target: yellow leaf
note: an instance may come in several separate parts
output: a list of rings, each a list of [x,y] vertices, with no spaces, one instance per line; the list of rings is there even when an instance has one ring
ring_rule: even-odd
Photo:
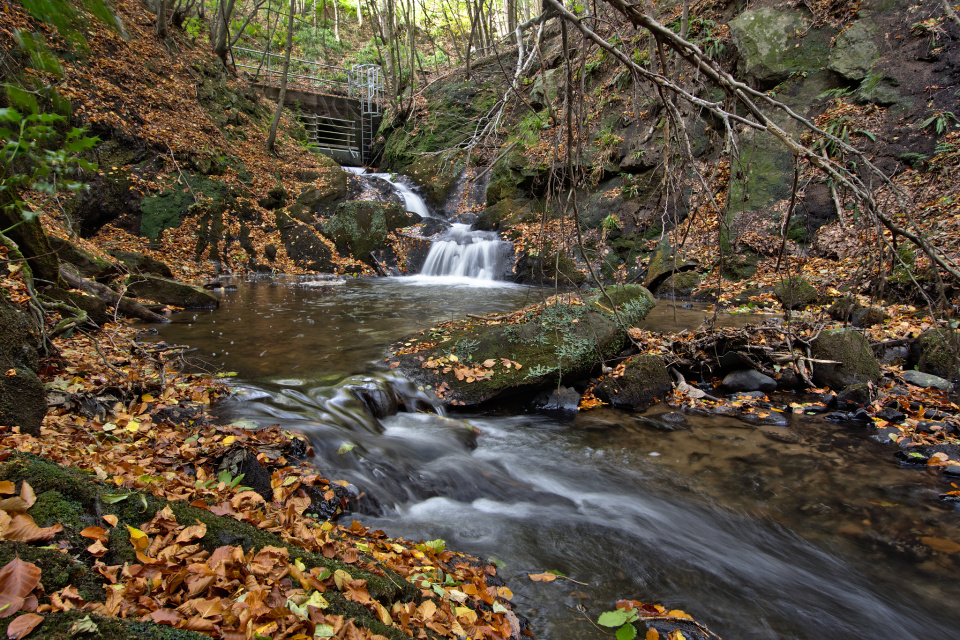
[[[513,596],[513,592],[507,587],[497,587],[497,595],[503,599],[507,600],[511,600]]]
[[[236,441],[236,437],[237,436],[231,435],[224,438],[223,443],[225,445],[229,445]]]
[[[142,401],[145,402],[153,402],[155,399],[152,395],[148,394],[144,394],[142,397]]]
[[[667,616],[671,617],[688,619],[692,619],[692,616],[681,610],[670,610],[667,614]]]
[[[103,516],[103,520],[107,522],[112,527],[117,525],[118,521],[117,516],[110,514]]]
[[[132,432],[138,432],[140,424],[136,419],[131,419],[126,426],[126,430]]]
[[[130,534],[130,540],[136,551],[145,551],[149,545],[150,539],[148,535],[139,529],[127,525],[127,528]]]
[[[539,582],[551,582],[556,580],[557,576],[551,573],[545,572],[546,573],[532,574],[528,574],[528,576],[532,581]]]
[[[659,632],[655,629],[651,628],[647,630],[645,636],[645,640],[660,640]]]

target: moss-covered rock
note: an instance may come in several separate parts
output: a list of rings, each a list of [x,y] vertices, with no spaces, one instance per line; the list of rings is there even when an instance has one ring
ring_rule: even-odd
[[[506,228],[521,222],[534,222],[540,215],[533,210],[533,202],[525,200],[502,199],[495,204],[486,208],[478,214],[473,224],[473,229],[484,231],[496,231],[502,227]]]
[[[845,29],[836,37],[834,46],[831,52],[828,68],[852,81],[861,81],[867,76],[879,55],[879,44],[877,40],[879,26],[868,18],[861,18]]]
[[[692,271],[676,273],[667,277],[657,289],[657,295],[673,295],[686,297],[692,295],[700,283],[700,278],[698,274]]]
[[[208,199],[207,208],[217,209],[229,193],[229,189],[222,183],[199,172],[184,172],[182,179],[171,182],[169,187],[158,194],[146,197],[140,202],[141,216],[140,233],[151,240],[156,239],[164,229],[177,227],[183,218],[195,207],[196,203]]]
[[[587,282],[588,275],[579,267],[575,261],[562,252],[551,252],[543,255],[523,255],[514,267],[515,281],[521,284],[531,284],[541,286],[580,286]]]
[[[785,308],[793,310],[797,309],[801,309],[816,302],[819,298],[819,294],[815,288],[806,280],[800,277],[790,277],[782,280],[775,285],[774,292],[778,299]]]
[[[89,279],[99,279],[106,278],[116,275],[121,271],[114,263],[94,255],[69,240],[51,236],[49,240],[51,246],[61,261],[74,265],[80,274]]]
[[[839,328],[822,332],[811,346],[813,359],[839,362],[836,364],[815,362],[813,380],[818,386],[824,386],[837,390],[856,384],[878,381],[881,375],[880,367],[867,339],[860,333],[851,329]]]
[[[830,33],[820,29],[812,28],[810,22],[799,11],[785,11],[764,7],[745,11],[729,23],[733,44],[740,56],[745,74],[751,77],[763,86],[772,86],[784,80],[793,73],[814,70],[826,66],[830,57]]]
[[[747,253],[743,253],[736,255],[724,255],[721,274],[725,278],[732,281],[740,281],[753,276],[757,273],[758,258],[755,254]]]
[[[869,327],[881,323],[889,317],[882,309],[875,307],[864,307],[852,297],[847,296],[837,300],[827,309],[827,313],[834,319],[841,322],[848,322],[858,327]]]
[[[443,207],[451,193],[465,167],[465,159],[462,153],[426,155],[418,158],[407,167],[405,171],[422,190],[428,204],[438,209]]]
[[[22,432],[39,435],[40,424],[47,410],[45,390],[36,373],[39,366],[38,350],[39,346],[39,333],[31,317],[18,306],[0,294],[0,426],[19,426]]]
[[[911,360],[921,372],[932,374],[948,380],[954,380],[958,377],[960,361],[960,340],[957,333],[940,329],[928,329],[920,335],[911,347]]]
[[[208,640],[209,636],[168,626],[133,620],[106,617],[80,610],[71,610],[44,614],[44,620],[28,637],[32,640],[76,640],[80,637],[84,640],[122,640],[135,637],[139,640]],[[79,631],[73,625],[89,619],[95,630]],[[6,637],[7,626],[16,618],[11,617],[0,620],[0,632]],[[85,624],[82,628],[87,629],[91,625]]]
[[[527,308],[521,322],[507,325],[465,321],[445,333],[425,333],[403,340],[394,357],[402,371],[419,384],[443,389],[442,397],[457,404],[474,405],[502,396],[549,386],[588,372],[600,362],[620,352],[627,342],[627,328],[644,317],[655,304],[655,298],[644,288],[635,284],[606,288],[607,296],[595,290],[580,300]],[[428,347],[418,351],[405,346],[409,343],[428,343]],[[464,375],[464,367],[486,372],[479,376]],[[439,363],[437,367],[423,366],[425,362]]]
[[[385,246],[389,232],[411,225],[419,221],[419,217],[408,212],[399,204],[373,201],[352,201],[338,204],[336,214],[322,223],[322,233],[333,241],[340,253],[349,254],[361,261],[373,264],[372,252]]]
[[[103,299],[77,291],[66,290],[58,287],[48,287],[42,291],[42,297],[56,302],[64,303],[75,308],[86,312],[89,320],[98,325],[102,325],[113,320],[113,316],[108,310],[107,304]]]
[[[214,295],[199,287],[167,279],[145,274],[127,276],[123,281],[128,293],[137,297],[166,305],[194,309],[207,309],[219,307],[219,299]]]
[[[625,364],[623,374],[618,377],[606,377],[595,389],[595,395],[602,400],[614,406],[638,410],[645,409],[666,396],[672,388],[672,381],[662,356],[646,354],[632,357]]]
[[[169,279],[174,277],[172,270],[166,264],[147,255],[134,252],[120,251],[112,251],[108,253],[120,262],[132,273],[147,274]]]

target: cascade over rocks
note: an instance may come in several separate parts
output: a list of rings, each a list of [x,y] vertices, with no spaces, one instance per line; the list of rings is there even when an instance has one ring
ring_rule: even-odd
[[[531,306],[512,314],[508,323],[498,320],[470,319],[427,330],[394,344],[391,353],[391,367],[398,368],[420,386],[431,386],[440,399],[459,405],[476,405],[495,398],[515,394],[524,390],[544,388],[586,374],[600,362],[618,354],[628,342],[627,328],[647,315],[656,303],[649,291],[637,284],[606,288],[608,297],[593,289],[581,299],[569,295],[553,298],[545,304]]]

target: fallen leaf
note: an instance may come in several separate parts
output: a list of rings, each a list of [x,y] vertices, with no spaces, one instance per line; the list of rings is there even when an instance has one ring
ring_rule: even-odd
[[[950,540],[933,537],[921,537],[921,542],[937,551],[949,554],[960,552],[960,544]]]
[[[43,617],[37,614],[31,613],[26,613],[14,619],[9,625],[7,629],[7,636],[9,640],[19,640],[27,635],[43,621]]]
[[[39,584],[41,572],[40,568],[30,563],[14,558],[0,570],[0,619],[8,617],[20,610],[26,596]]]
[[[541,573],[537,574],[528,574],[529,579],[536,582],[551,582],[557,579],[557,575],[550,573]]]
[[[3,539],[30,543],[35,542],[49,541],[59,532],[64,528],[61,525],[57,524],[44,528],[40,528],[29,514],[17,514],[7,526],[2,533]]]

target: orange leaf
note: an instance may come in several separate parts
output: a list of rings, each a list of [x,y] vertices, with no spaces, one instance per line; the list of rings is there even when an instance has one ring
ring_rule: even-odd
[[[950,540],[932,537],[921,537],[921,542],[937,551],[949,554],[960,552],[960,544]]]
[[[4,539],[32,543],[30,542],[50,541],[58,532],[62,530],[62,526],[59,524],[44,528],[39,528],[30,514],[18,514],[11,521],[2,533]]]
[[[651,628],[647,630],[645,636],[645,640],[659,640],[660,636],[658,630]]]
[[[104,555],[108,550],[103,544],[100,540],[97,540],[87,548],[87,551],[93,556],[98,558]]]
[[[80,532],[81,536],[102,542],[106,541],[107,538],[105,530],[100,527],[92,526],[86,528]]]
[[[118,517],[115,515],[104,515],[103,520],[108,523],[111,527],[115,527],[118,523]]]
[[[14,482],[6,481],[0,481],[0,494],[8,495],[16,493],[15,486]]]
[[[539,574],[528,574],[528,576],[532,581],[539,582],[551,582],[557,579],[557,575],[550,573],[541,573]]]
[[[8,617],[19,611],[26,596],[39,584],[41,572],[39,567],[30,563],[14,558],[0,570],[0,618]],[[2,605],[9,605],[4,609]]]
[[[13,620],[9,625],[7,631],[7,636],[9,640],[19,640],[27,635],[43,621],[43,617],[33,613],[26,613]]]

